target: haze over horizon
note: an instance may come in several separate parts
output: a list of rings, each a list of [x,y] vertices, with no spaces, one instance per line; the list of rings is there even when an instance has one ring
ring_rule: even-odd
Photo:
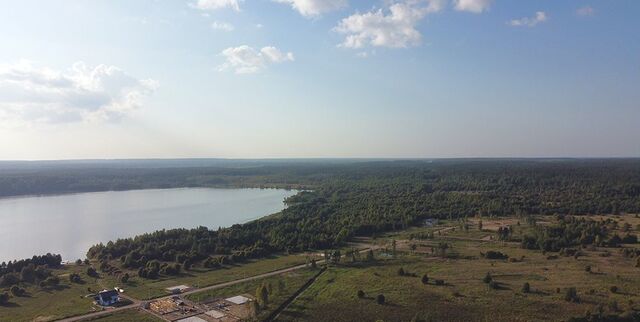
[[[0,160],[199,158],[427,158],[519,157],[640,157],[640,74],[639,1],[631,1],[381,0],[289,0],[61,1],[0,1]]]

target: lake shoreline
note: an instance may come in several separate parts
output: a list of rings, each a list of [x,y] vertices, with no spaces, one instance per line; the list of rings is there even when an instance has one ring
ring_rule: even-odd
[[[3,255],[0,261],[29,258],[35,254],[53,253],[62,255],[64,263],[85,258],[87,250],[93,245],[119,239],[130,238],[143,234],[161,230],[178,229],[188,229],[204,226],[210,229],[248,223],[278,213],[286,208],[285,199],[298,193],[300,191],[268,188],[231,188],[184,187],[160,189],[141,189],[122,191],[103,191],[23,197],[0,198],[0,217],[7,223],[0,228],[0,251]]]

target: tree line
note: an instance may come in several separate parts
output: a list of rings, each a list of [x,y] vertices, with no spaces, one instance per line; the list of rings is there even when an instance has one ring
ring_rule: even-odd
[[[542,231],[548,238],[542,240],[534,236],[527,237],[526,246],[553,250],[589,240],[611,243],[617,241],[606,234],[606,223],[584,222],[574,215],[597,214],[640,213],[640,160],[451,160],[447,161],[389,161],[334,164],[274,165],[252,169],[218,170],[229,178],[235,174],[244,181],[268,186],[287,185],[309,188],[285,200],[288,207],[279,213],[247,223],[214,230],[206,228],[164,230],[92,246],[87,257],[104,261],[119,260],[122,266],[145,271],[150,261],[180,264],[180,269],[189,269],[193,264],[214,269],[229,263],[262,257],[275,252],[338,248],[355,235],[373,235],[421,224],[427,218],[462,218],[476,215],[491,216],[518,215],[522,216],[559,214],[568,216],[560,227]],[[504,238],[508,238],[510,231],[503,231]],[[212,180],[218,175],[203,175]]]

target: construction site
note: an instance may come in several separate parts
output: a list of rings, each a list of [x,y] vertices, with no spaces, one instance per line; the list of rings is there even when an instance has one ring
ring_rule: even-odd
[[[143,309],[156,316],[166,321],[191,322],[228,322],[243,321],[256,315],[252,303],[255,299],[251,296],[245,294],[223,299],[224,298],[213,299],[203,303],[196,303],[186,300],[179,296],[174,296],[148,302],[143,304]]]

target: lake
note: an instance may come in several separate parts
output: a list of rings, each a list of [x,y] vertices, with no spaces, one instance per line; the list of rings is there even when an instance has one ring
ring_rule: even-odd
[[[193,228],[199,226],[204,226],[215,229],[249,221],[280,211],[285,207],[283,200],[297,192],[277,189],[232,189],[182,188],[170,189],[121,191],[73,194],[50,196],[35,196],[0,199],[0,262],[25,258],[50,252],[63,255],[63,261],[72,261],[85,258],[88,247],[98,243],[133,236],[162,229],[181,228]]]

